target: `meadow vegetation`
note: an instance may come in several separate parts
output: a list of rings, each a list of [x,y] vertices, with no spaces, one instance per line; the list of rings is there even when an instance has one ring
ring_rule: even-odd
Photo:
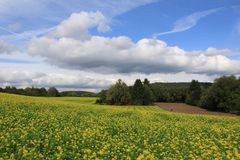
[[[16,95],[4,94],[0,93],[0,159],[139,159],[210,159],[240,159],[240,117],[234,117],[215,116],[197,115],[190,115],[170,112],[162,110],[158,107],[154,106],[119,106],[101,105],[95,104],[96,98],[83,98],[63,97],[49,98],[29,97]]]

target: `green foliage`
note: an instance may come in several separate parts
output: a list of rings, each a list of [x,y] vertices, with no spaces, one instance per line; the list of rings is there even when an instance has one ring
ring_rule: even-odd
[[[98,97],[99,97],[96,101],[97,104],[106,104],[107,102],[106,97],[107,99],[107,90],[102,90],[99,94],[98,92]]]
[[[150,87],[150,81],[149,83],[148,79],[145,79],[143,83],[142,83],[140,79],[137,79],[134,84],[131,88],[131,94],[132,100],[132,104],[137,105],[148,105],[153,104],[153,103],[155,99],[154,95],[151,88]]]
[[[131,97],[128,86],[121,80],[119,79],[117,83],[114,85],[107,91],[106,100],[108,103],[118,105],[126,105],[130,103],[131,101]]]
[[[143,84],[149,86],[150,86],[150,81],[146,78],[145,77]]]
[[[145,88],[144,90],[144,85],[142,83],[140,79],[137,79],[131,89],[131,91],[132,103],[136,105],[141,105],[143,104],[144,92]]]
[[[64,91],[60,93],[61,96],[66,97],[97,97],[97,94],[92,92],[84,91]]]
[[[15,88],[17,87],[6,86],[5,89],[0,90],[0,92],[15,94],[17,94],[29,96],[48,96],[47,90],[44,88],[28,87],[24,89],[20,88],[20,89]]]
[[[144,84],[144,87],[143,100],[142,104],[144,105],[148,105],[153,104],[153,103],[155,100],[154,94],[153,93],[151,89],[148,85]]]
[[[185,101],[187,94],[187,90],[188,90],[187,86],[177,85],[176,84],[168,85],[161,83],[154,83],[156,84],[151,84],[151,88],[155,97],[155,100],[158,102],[185,102]]]
[[[56,97],[60,96],[59,92],[58,91],[55,87],[50,87],[48,90],[47,95],[51,97]]]
[[[187,98],[186,99],[186,103],[192,105],[198,105],[199,101],[201,97],[201,91],[202,93],[201,88],[199,82],[195,80],[192,80],[192,81],[188,90]]]
[[[96,103],[99,104],[117,104],[124,105],[128,104],[141,105],[148,105],[153,104],[153,103],[155,100],[155,98],[151,88],[150,87],[150,83],[146,78],[144,81],[144,85],[139,78],[138,80],[137,78],[134,85],[130,87],[128,87],[125,83],[120,80],[108,90],[104,90],[99,93],[99,99],[96,100]]]
[[[216,79],[214,84],[205,92],[201,98],[201,106],[203,106],[205,108],[212,110],[216,110],[228,112],[240,112],[240,81],[235,76],[231,76],[227,77],[228,76],[223,76],[223,77]]]

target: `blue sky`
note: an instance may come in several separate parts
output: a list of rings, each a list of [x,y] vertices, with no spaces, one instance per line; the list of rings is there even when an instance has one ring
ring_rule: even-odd
[[[145,37],[148,37],[155,33],[164,32],[171,30],[177,20],[185,16],[193,14],[195,12],[203,11],[218,8],[223,8],[217,12],[207,16],[199,20],[196,26],[193,27],[188,30],[182,32],[160,36],[159,38],[167,42],[172,45],[176,45],[180,46],[185,49],[190,50],[196,50],[205,49],[210,46],[218,48],[226,48],[239,49],[239,43],[234,42],[236,41],[240,42],[238,38],[239,37],[235,37],[234,31],[239,21],[240,13],[233,8],[238,6],[240,11],[240,1],[228,1],[230,0],[222,1],[190,1],[182,0],[178,1],[171,0],[167,1],[162,1],[146,5],[132,10],[122,15],[116,17],[116,19],[119,23],[113,26],[113,32],[109,33],[109,35],[119,35],[123,34],[132,37],[135,41]]]
[[[193,1],[187,0],[107,0],[103,1],[97,0],[86,1],[82,0],[26,0],[22,1],[14,0],[1,0],[0,4],[0,85],[15,85],[19,86],[34,85],[41,86],[45,84],[51,85],[62,86],[76,89],[85,88],[92,90],[103,88],[112,83],[120,77],[131,84],[134,78],[147,77],[154,81],[188,81],[195,78],[204,81],[210,81],[221,75],[232,74],[239,75],[240,71],[231,69],[240,66],[240,0],[197,0]],[[1,78],[6,70],[14,76],[18,73],[24,74],[28,80],[16,83],[10,78]],[[84,76],[85,81],[82,85],[74,87],[73,82],[79,81],[74,75]],[[70,79],[67,79],[63,72],[69,75]],[[34,78],[37,74],[41,77]],[[95,55],[103,54],[99,57]],[[71,58],[74,54],[75,59]],[[103,77],[98,79],[95,77]]]
[[[178,0],[168,0],[150,1],[146,1],[142,7],[140,2],[133,7],[124,5],[123,9],[114,13],[114,9],[110,9],[101,5],[95,1],[84,2],[80,0],[76,1],[70,0],[70,3],[50,3],[39,5],[39,8],[34,11],[25,12],[21,13],[21,8],[15,8],[19,11],[15,13],[9,13],[0,20],[1,24],[0,32],[0,36],[13,35],[5,30],[13,32],[20,33],[27,31],[41,31],[55,26],[74,12],[82,11],[94,11],[99,10],[101,11],[111,18],[111,32],[106,33],[105,36],[114,36],[125,35],[130,37],[135,41],[145,37],[151,37],[154,33],[165,32],[170,30],[174,27],[174,23],[179,19],[197,12],[218,8],[222,8],[222,9],[199,20],[197,25],[186,31],[167,35],[163,35],[159,37],[171,45],[177,45],[187,50],[196,50],[205,49],[209,47],[239,49],[239,33],[235,33],[240,20],[240,0],[214,0],[210,1],[206,0],[200,1]],[[22,39],[17,41],[10,39],[6,39],[15,43],[19,43]]]

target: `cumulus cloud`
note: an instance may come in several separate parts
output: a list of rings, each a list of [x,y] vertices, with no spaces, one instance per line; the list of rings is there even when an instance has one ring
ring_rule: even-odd
[[[88,29],[89,29],[93,27],[97,27],[97,30],[101,32],[105,32],[109,30],[110,28],[107,24],[107,20],[103,15],[101,12],[82,12],[78,13],[75,13],[71,15],[68,19],[63,21],[53,32],[52,34],[53,36],[62,37],[66,37],[78,39],[82,40],[90,38],[90,36],[88,33]]]
[[[136,72],[149,74],[152,73],[174,73],[181,72],[192,73],[215,74],[233,74],[240,73],[240,61],[228,59],[224,54],[230,51],[226,49],[220,50],[213,48],[209,48],[205,51],[197,51],[189,52],[176,46],[169,46],[163,41],[155,39],[142,39],[135,43],[129,38],[125,36],[114,37],[110,38],[97,36],[91,36],[86,40],[77,39],[70,37],[65,37],[57,38],[44,36],[46,37],[35,38],[31,41],[28,48],[28,53],[32,55],[39,55],[45,58],[51,64],[65,68],[80,70],[89,70],[97,72],[122,73],[127,73]],[[61,27],[61,23],[59,27]]]
[[[223,8],[214,8],[216,9],[204,10],[206,11],[195,12],[187,16],[183,17],[176,21],[172,30],[170,31],[159,33],[153,35],[155,38],[159,36],[169,34],[181,32],[185,31],[190,29],[196,25],[197,25],[198,21],[203,18],[218,11],[222,9]]]

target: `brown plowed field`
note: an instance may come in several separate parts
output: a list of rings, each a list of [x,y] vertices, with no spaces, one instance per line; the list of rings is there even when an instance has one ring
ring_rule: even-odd
[[[215,112],[209,111],[205,109],[195,106],[188,105],[183,103],[156,103],[159,107],[165,110],[171,111],[174,112],[184,113],[193,114],[200,114],[217,115],[233,116],[237,116],[236,115],[228,113],[219,112]]]

